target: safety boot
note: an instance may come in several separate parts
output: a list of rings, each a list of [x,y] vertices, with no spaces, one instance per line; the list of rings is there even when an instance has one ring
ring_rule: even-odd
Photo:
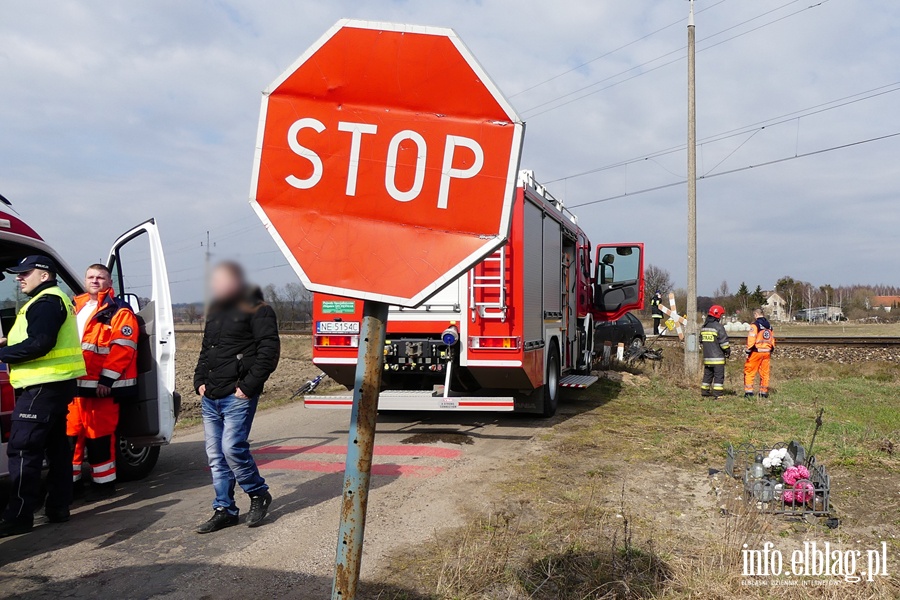
[[[0,523],[0,538],[15,536],[30,532],[33,528],[33,522],[29,521],[10,521],[2,520]]]

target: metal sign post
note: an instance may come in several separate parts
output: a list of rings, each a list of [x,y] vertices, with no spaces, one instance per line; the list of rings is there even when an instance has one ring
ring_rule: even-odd
[[[350,424],[336,558],[332,600],[355,600],[360,571],[377,415],[377,407],[384,362],[384,347],[388,314],[388,304],[366,300],[364,304]]]

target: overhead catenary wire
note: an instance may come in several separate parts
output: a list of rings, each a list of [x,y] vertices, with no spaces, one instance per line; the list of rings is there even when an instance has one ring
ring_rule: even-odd
[[[792,155],[755,164],[749,165],[709,175],[698,177],[698,181],[737,173],[745,171],[764,167],[839,150],[874,142],[881,141],[900,136],[900,131],[893,133],[865,139],[799,154]],[[574,209],[610,201],[674,187],[685,184],[687,179],[678,181],[624,193],[599,199],[571,205],[567,208]]]
[[[769,128],[860,102],[895,92],[900,91],[900,81],[883,85],[829,101],[759,121],[740,127],[721,132],[698,140],[698,144],[702,145],[709,144]],[[684,143],[664,149],[629,159],[604,165],[546,181],[545,185],[577,178],[637,163],[682,151],[687,147]]]
[[[685,56],[681,56],[626,78],[612,83],[599,89],[593,90],[566,101],[555,104],[559,101],[590,89],[605,82],[663,59],[667,57],[684,51],[686,47],[681,47],[650,60],[575,90],[543,102],[522,111],[523,115],[531,119],[596,94],[678,62],[684,60]],[[746,35],[817,7],[821,6],[831,0],[822,0],[821,2],[806,7],[725,39],[698,49],[696,52],[702,52]],[[702,43],[712,38],[793,4],[801,0],[792,0],[786,4],[706,37],[697,43]],[[549,107],[538,111],[545,106]]]
[[[585,61],[576,66],[570,68],[508,96],[510,99],[526,93],[553,81],[568,74],[583,68],[586,66],[649,38],[670,28],[683,23],[684,19],[681,18],[673,22],[629,42],[619,46],[600,55]],[[721,0],[712,5],[696,11],[697,14],[707,11],[727,1],[728,0]]]

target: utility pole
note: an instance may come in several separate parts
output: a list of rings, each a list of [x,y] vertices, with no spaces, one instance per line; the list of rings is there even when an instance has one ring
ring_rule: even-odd
[[[206,240],[205,244],[201,241],[200,245],[205,248],[204,281],[204,300],[203,321],[201,329],[205,329],[205,325],[207,320],[210,301],[209,290],[210,264],[211,253],[210,236],[209,231],[206,231]]]
[[[688,140],[687,144],[688,164],[687,186],[688,190],[688,241],[687,245],[688,265],[685,353],[685,376],[696,377],[699,371],[698,350],[697,299],[697,266],[696,185],[697,181],[696,164],[696,113],[695,90],[695,32],[693,0],[690,0],[690,8],[688,24]]]

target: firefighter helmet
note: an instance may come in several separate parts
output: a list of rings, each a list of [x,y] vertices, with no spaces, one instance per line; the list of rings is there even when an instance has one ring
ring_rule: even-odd
[[[713,305],[710,309],[708,314],[713,317],[717,319],[721,319],[725,314],[725,310],[722,306],[718,305]]]

